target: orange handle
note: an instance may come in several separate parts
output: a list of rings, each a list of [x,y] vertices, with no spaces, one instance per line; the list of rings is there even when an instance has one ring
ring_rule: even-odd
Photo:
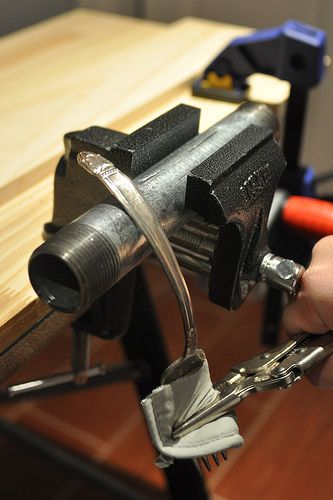
[[[333,234],[333,203],[313,198],[298,196],[290,196],[284,206],[282,213],[282,220],[288,225],[292,227],[319,237]]]

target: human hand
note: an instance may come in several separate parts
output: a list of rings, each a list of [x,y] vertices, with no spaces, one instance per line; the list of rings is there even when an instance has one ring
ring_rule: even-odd
[[[288,333],[293,334],[301,332],[314,333],[321,334],[333,329],[333,236],[328,236],[318,241],[314,247],[312,253],[312,257],[310,265],[303,275],[300,290],[295,301],[287,306],[284,311],[283,320],[284,325]],[[323,388],[333,388],[333,355],[309,372],[309,377],[312,382]]]

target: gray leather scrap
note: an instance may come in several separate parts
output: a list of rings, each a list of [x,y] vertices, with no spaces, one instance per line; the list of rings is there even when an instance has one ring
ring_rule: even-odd
[[[156,462],[159,467],[166,467],[173,463],[173,458],[184,459],[205,456],[226,449],[240,447],[243,443],[243,438],[240,436],[235,416],[230,413],[176,440],[172,438],[172,429],[175,423],[184,421],[198,411],[205,407],[215,398],[216,392],[211,383],[207,360],[197,372],[178,379],[170,384],[160,386],[154,390],[147,398],[142,401],[142,405],[152,440],[155,447],[161,453]]]

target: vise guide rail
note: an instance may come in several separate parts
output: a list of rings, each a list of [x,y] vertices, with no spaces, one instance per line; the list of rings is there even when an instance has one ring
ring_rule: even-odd
[[[63,150],[62,138],[65,133],[94,125],[106,126],[128,133],[181,102],[202,108],[201,131],[235,110],[237,105],[198,98],[191,95],[191,82],[213,56],[235,37],[248,33],[250,29],[197,19],[186,18],[169,25],[84,10],[75,10],[3,38],[0,43],[1,83],[2,156],[0,182],[0,222],[1,226],[0,253],[0,353],[4,353],[38,323],[43,334],[52,327],[55,331],[66,323],[66,318],[60,317],[52,325],[45,323],[45,329],[40,321],[47,316],[48,310],[37,298],[29,282],[27,268],[29,254],[42,242],[42,226],[52,215],[54,169]],[[282,106],[288,97],[289,85],[261,75],[254,75],[252,99],[268,103],[276,107]],[[0,361],[0,380],[4,368]]]

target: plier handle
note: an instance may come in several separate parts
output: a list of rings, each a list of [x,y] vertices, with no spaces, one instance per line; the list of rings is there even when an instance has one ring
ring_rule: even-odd
[[[244,362],[233,367],[226,377],[214,385],[217,395],[210,405],[192,416],[187,420],[176,425],[173,431],[173,437],[176,439],[187,434],[220,417],[231,410],[250,394],[275,389],[286,389],[298,382],[306,372],[328,356],[333,352],[333,331],[321,335],[315,334],[299,334],[279,346],[264,352]]]

